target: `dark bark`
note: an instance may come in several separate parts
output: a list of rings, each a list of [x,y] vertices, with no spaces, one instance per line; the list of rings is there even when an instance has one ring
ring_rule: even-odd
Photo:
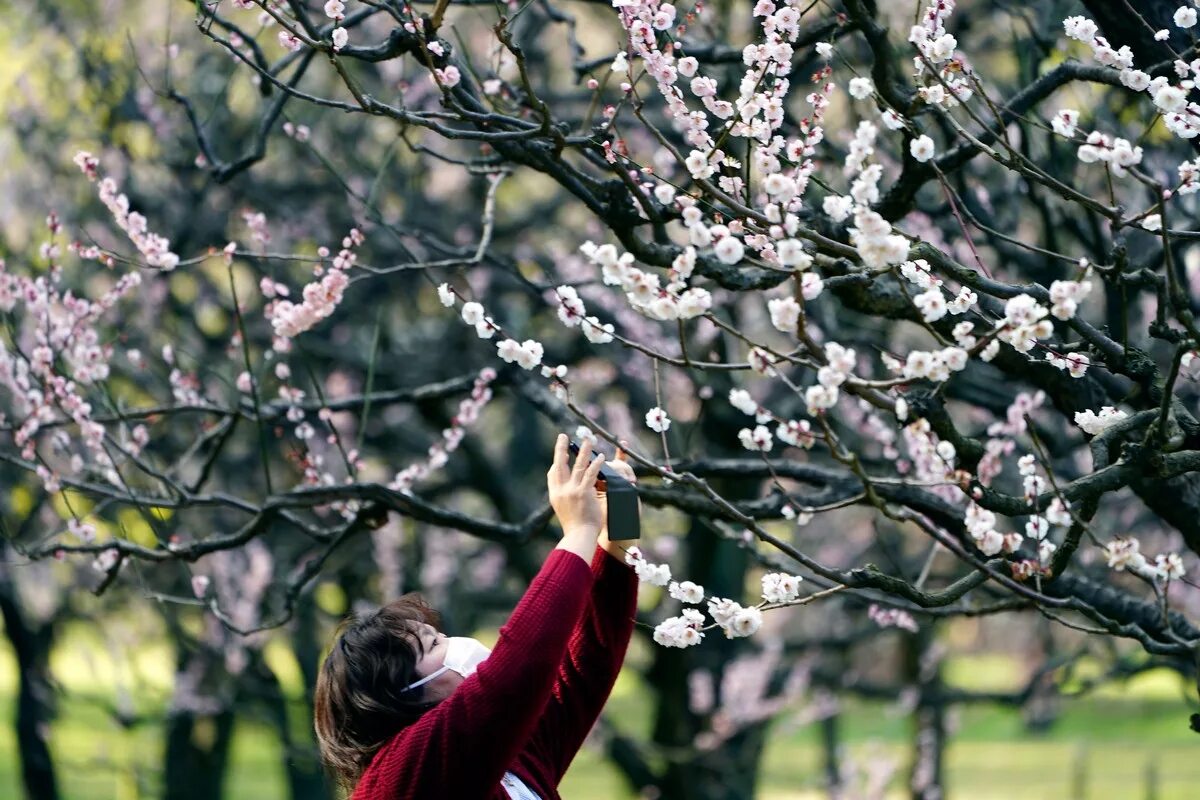
[[[233,698],[225,696],[212,684],[222,682],[226,676],[223,668],[209,651],[188,649],[176,629],[175,641],[178,652],[176,677],[191,681],[190,670],[200,669],[203,678],[196,683],[204,686],[203,696],[215,703],[212,710],[195,710],[185,699],[181,704],[179,692],[166,717],[166,745],[164,755],[164,800],[221,800],[235,718]],[[198,686],[185,690],[187,694],[200,694]]]
[[[700,752],[694,748],[695,737],[708,727],[709,716],[693,713],[689,706],[688,676],[693,669],[705,669],[713,675],[717,707],[723,702],[719,692],[725,669],[746,646],[745,640],[730,640],[716,632],[709,632],[703,647],[681,650],[657,647],[649,676],[657,694],[656,717],[652,736],[655,744],[669,750],[681,747],[688,755],[668,762],[659,784],[663,797],[684,800],[738,800],[754,796],[765,739],[766,724],[750,724],[722,742],[714,752]],[[689,525],[684,573],[705,587],[709,596],[739,598],[744,596],[746,572],[750,564],[747,552],[714,532],[703,517],[692,517]],[[735,442],[740,420],[725,408],[708,413],[700,422],[708,442]],[[713,481],[714,489],[734,502],[755,497],[759,485],[757,480],[731,476]]]
[[[276,675],[258,652],[251,657],[251,683],[245,688],[252,688],[257,701],[261,703],[268,720],[280,738],[289,795],[292,800],[325,800],[332,796],[323,772],[310,725],[294,726],[289,717],[288,700]],[[303,708],[306,722],[312,719],[311,703],[306,703]]]
[[[917,686],[918,698],[913,718],[914,726],[913,760],[910,769],[910,787],[913,800],[941,800],[945,796],[944,779],[944,759],[947,736],[945,716],[947,708],[943,695],[940,659],[933,651],[936,642],[933,622],[924,625],[914,634],[905,638],[904,667],[908,684]]]
[[[838,800],[842,797],[841,764],[840,714],[832,713],[820,720],[820,729],[824,775],[827,793],[831,800]]]
[[[11,644],[17,662],[19,678],[15,726],[25,796],[32,800],[57,800],[59,793],[53,757],[49,747],[49,725],[55,715],[54,693],[49,658],[54,639],[53,621],[38,624],[30,621],[22,612],[16,586],[9,568],[10,550],[5,546],[0,548],[0,615],[3,619],[5,633]]]
[[[165,768],[163,796],[165,800],[221,800],[235,718],[233,711],[227,708],[214,715],[202,715],[187,711],[174,711],[167,716]]]

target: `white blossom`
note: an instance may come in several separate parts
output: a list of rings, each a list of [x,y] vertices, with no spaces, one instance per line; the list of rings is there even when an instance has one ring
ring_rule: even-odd
[[[774,298],[768,301],[768,306],[772,325],[777,329],[786,333],[795,334],[802,309],[792,295],[780,298]]]
[[[1144,91],[1150,84],[1150,76],[1141,70],[1127,69],[1120,72],[1120,79],[1123,85],[1135,91]]]
[[[645,417],[646,425],[652,430],[659,433],[665,432],[670,427],[671,421],[665,411],[661,408],[656,406],[648,411]]]
[[[739,638],[751,636],[760,629],[763,620],[762,611],[755,607],[745,607],[736,612],[730,620],[728,624],[722,627],[728,638]]]
[[[1087,18],[1080,16],[1074,16],[1064,19],[1063,23],[1065,32],[1068,37],[1078,40],[1087,44],[1092,43],[1095,39],[1098,29],[1095,22]]]
[[[1128,417],[1126,413],[1111,406],[1103,406],[1099,413],[1088,410],[1075,413],[1074,417],[1075,423],[1087,433],[1094,435],[1099,434]]]
[[[822,293],[824,285],[821,277],[814,272],[809,272],[804,274],[801,280],[801,291],[802,297],[806,300],[814,300]]]
[[[757,416],[759,407],[748,391],[741,389],[731,389],[729,393],[729,403],[736,409],[749,416]]]
[[[758,425],[753,430],[746,428],[741,429],[738,435],[741,443],[745,449],[753,451],[768,452],[772,449],[773,439],[769,429],[762,425]]]
[[[1104,548],[1108,566],[1113,569],[1119,571],[1141,572],[1146,564],[1145,556],[1140,553],[1140,543],[1135,537],[1114,539],[1107,543]]]
[[[1168,112],[1178,111],[1186,104],[1187,96],[1185,91],[1179,86],[1168,84],[1162,84],[1153,94],[1153,103],[1163,111]]]
[[[497,344],[497,353],[502,360],[509,363],[516,363],[524,369],[530,370],[540,364],[543,354],[543,346],[538,342],[531,339],[519,344],[513,339],[505,339]]]
[[[1051,119],[1051,125],[1054,132],[1065,137],[1069,138],[1073,137],[1076,131],[1079,117],[1079,112],[1074,109],[1060,109],[1056,115]]]
[[[722,238],[714,247],[714,253],[719,260],[727,264],[736,264],[742,260],[744,253],[744,247],[742,241],[735,236],[729,235]]]
[[[677,582],[673,581],[668,586],[669,593],[672,598],[688,604],[697,604],[703,601],[705,596],[705,592],[703,587],[690,581]]]
[[[478,302],[471,301],[465,303],[460,311],[463,321],[470,325],[477,325],[484,319],[484,307]]]
[[[935,287],[914,297],[913,302],[922,313],[925,322],[933,322],[940,319],[948,313],[948,306],[940,288]]]
[[[643,559],[638,559],[634,564],[635,572],[640,580],[655,586],[667,587],[671,580],[671,573],[668,565],[662,564],[654,564]]]
[[[668,647],[684,648],[701,643],[705,633],[700,629],[703,624],[703,614],[695,609],[685,609],[681,616],[668,618],[656,626],[653,635],[653,639],[657,644]]]
[[[838,222],[844,221],[850,214],[853,209],[853,198],[846,196],[828,195],[823,199],[822,208],[825,214],[829,216],[833,221]]]
[[[775,434],[779,440],[789,445],[809,449],[815,444],[815,438],[811,430],[811,424],[807,421],[789,420],[778,425]]]
[[[1176,553],[1168,553],[1156,557],[1156,567],[1159,573],[1163,578],[1172,580],[1182,578],[1186,572],[1181,557]]]
[[[789,603],[798,599],[800,591],[800,583],[804,580],[801,576],[778,573],[769,573],[762,576],[761,582],[762,586],[762,597],[769,603]]]
[[[922,163],[930,160],[935,155],[935,148],[933,140],[927,135],[922,135],[912,140],[909,145],[910,153],[915,160]]]
[[[861,100],[869,98],[874,91],[874,87],[870,78],[864,77],[857,77],[850,80],[848,87],[848,92],[853,98]]]
[[[1046,510],[1045,517],[1050,524],[1058,526],[1069,526],[1072,522],[1072,518],[1069,512],[1069,503],[1065,503],[1061,498],[1056,497],[1050,504]]]

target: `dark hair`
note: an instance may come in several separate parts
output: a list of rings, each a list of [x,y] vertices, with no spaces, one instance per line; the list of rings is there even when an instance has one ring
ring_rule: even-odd
[[[352,789],[378,750],[398,732],[416,720],[437,703],[426,700],[426,685],[406,691],[401,691],[419,677],[415,667],[425,653],[419,633],[423,622],[440,628],[440,616],[417,594],[411,592],[366,615],[351,614],[339,625],[333,647],[320,668],[314,695],[314,726],[323,761],[343,788]]]

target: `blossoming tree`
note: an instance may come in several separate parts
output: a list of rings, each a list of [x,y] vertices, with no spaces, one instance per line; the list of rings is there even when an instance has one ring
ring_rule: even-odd
[[[1051,4],[1015,11],[953,3],[843,4],[759,0],[754,6],[617,0],[612,5],[235,1],[197,4],[194,30],[175,44],[198,63],[228,58],[260,118],[239,157],[200,102],[215,102],[183,69],[146,78],[182,126],[194,174],[219,186],[298,166],[270,161],[281,142],[339,176],[352,220],[324,236],[250,209],[214,239],[186,247],[159,233],[153,207],[135,207],[102,153],[79,152],[80,181],[89,181],[124,241],[86,241],[54,215],[31,267],[12,262],[0,273],[2,460],[66,502],[63,529],[18,544],[33,559],[93,559],[98,591],[137,574],[177,600],[189,594],[226,632],[247,635],[288,622],[319,576],[342,567],[342,555],[398,518],[509,547],[544,534],[551,512],[535,491],[493,498],[494,516],[461,499],[440,502],[457,459],[486,494],[538,460],[556,427],[615,443],[626,438],[647,516],[687,528],[628,550],[648,593],[647,635],[659,647],[648,673],[671,686],[657,710],[654,743],[696,749],[659,769],[619,727],[608,731],[611,752],[634,785],[653,796],[749,796],[753,769],[740,785],[711,789],[730,763],[755,763],[772,715],[771,675],[843,690],[870,687],[820,670],[800,671],[771,610],[821,604],[835,622],[813,641],[898,627],[912,637],[914,665],[935,646],[930,630],[956,616],[1013,615],[1043,621],[1070,638],[1129,641],[1143,653],[1140,668],[1166,665],[1193,675],[1199,632],[1189,577],[1200,543],[1197,11],[1187,4]],[[217,276],[227,331],[202,348],[180,327],[156,328],[154,315],[185,311],[144,299],[194,275]],[[908,677],[918,688],[918,737],[910,770],[913,796],[941,793],[946,693],[917,666]],[[223,555],[269,541],[271,584],[246,593],[217,575]],[[417,439],[395,429],[411,418],[390,409],[456,407],[415,458]],[[391,171],[454,187],[443,196],[382,204]],[[774,659],[742,664],[757,713],[736,715],[738,663],[749,639]],[[496,442],[474,441],[491,413],[509,419]],[[121,530],[115,512],[133,508],[146,523],[140,536]],[[846,779],[837,763],[827,769],[831,787]],[[376,383],[380,368],[404,388]]]

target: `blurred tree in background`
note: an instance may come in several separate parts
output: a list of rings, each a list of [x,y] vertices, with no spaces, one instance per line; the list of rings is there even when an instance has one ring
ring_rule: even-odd
[[[504,619],[555,538],[543,478],[555,432],[630,439],[644,505],[640,625],[624,683],[592,738],[626,796],[711,800],[767,796],[768,752],[803,728],[817,757],[799,778],[770,778],[802,797],[973,796],[987,763],[950,778],[947,757],[972,708],[1019,708],[1022,738],[1052,730],[1072,702],[1144,673],[1172,673],[1192,688],[1159,723],[1184,733],[1195,704],[1200,466],[1197,202],[1194,16],[1169,3],[723,2],[674,6],[658,2],[104,2],[10,3],[0,78],[0,257],[0,611],[13,660],[14,784],[34,798],[67,797],[80,771],[108,776],[84,796],[246,797],[267,795],[230,777],[242,723],[278,744],[275,790],[294,798],[330,798],[311,731],[311,692],[325,644],[344,613],[420,589],[455,631],[491,630]],[[90,739],[140,743],[87,761],[52,732],[86,705]],[[703,587],[704,631],[680,616],[685,580]],[[885,754],[851,747],[864,723],[903,746]],[[1087,797],[1087,770],[1058,762],[1046,769]],[[1159,777],[1153,762],[1142,785],[1187,786],[1178,772]],[[981,675],[991,657],[1007,667],[1003,689]],[[103,691],[74,692],[65,663]],[[81,662],[83,640],[107,653],[103,664]],[[763,575],[803,575],[796,588]]]

